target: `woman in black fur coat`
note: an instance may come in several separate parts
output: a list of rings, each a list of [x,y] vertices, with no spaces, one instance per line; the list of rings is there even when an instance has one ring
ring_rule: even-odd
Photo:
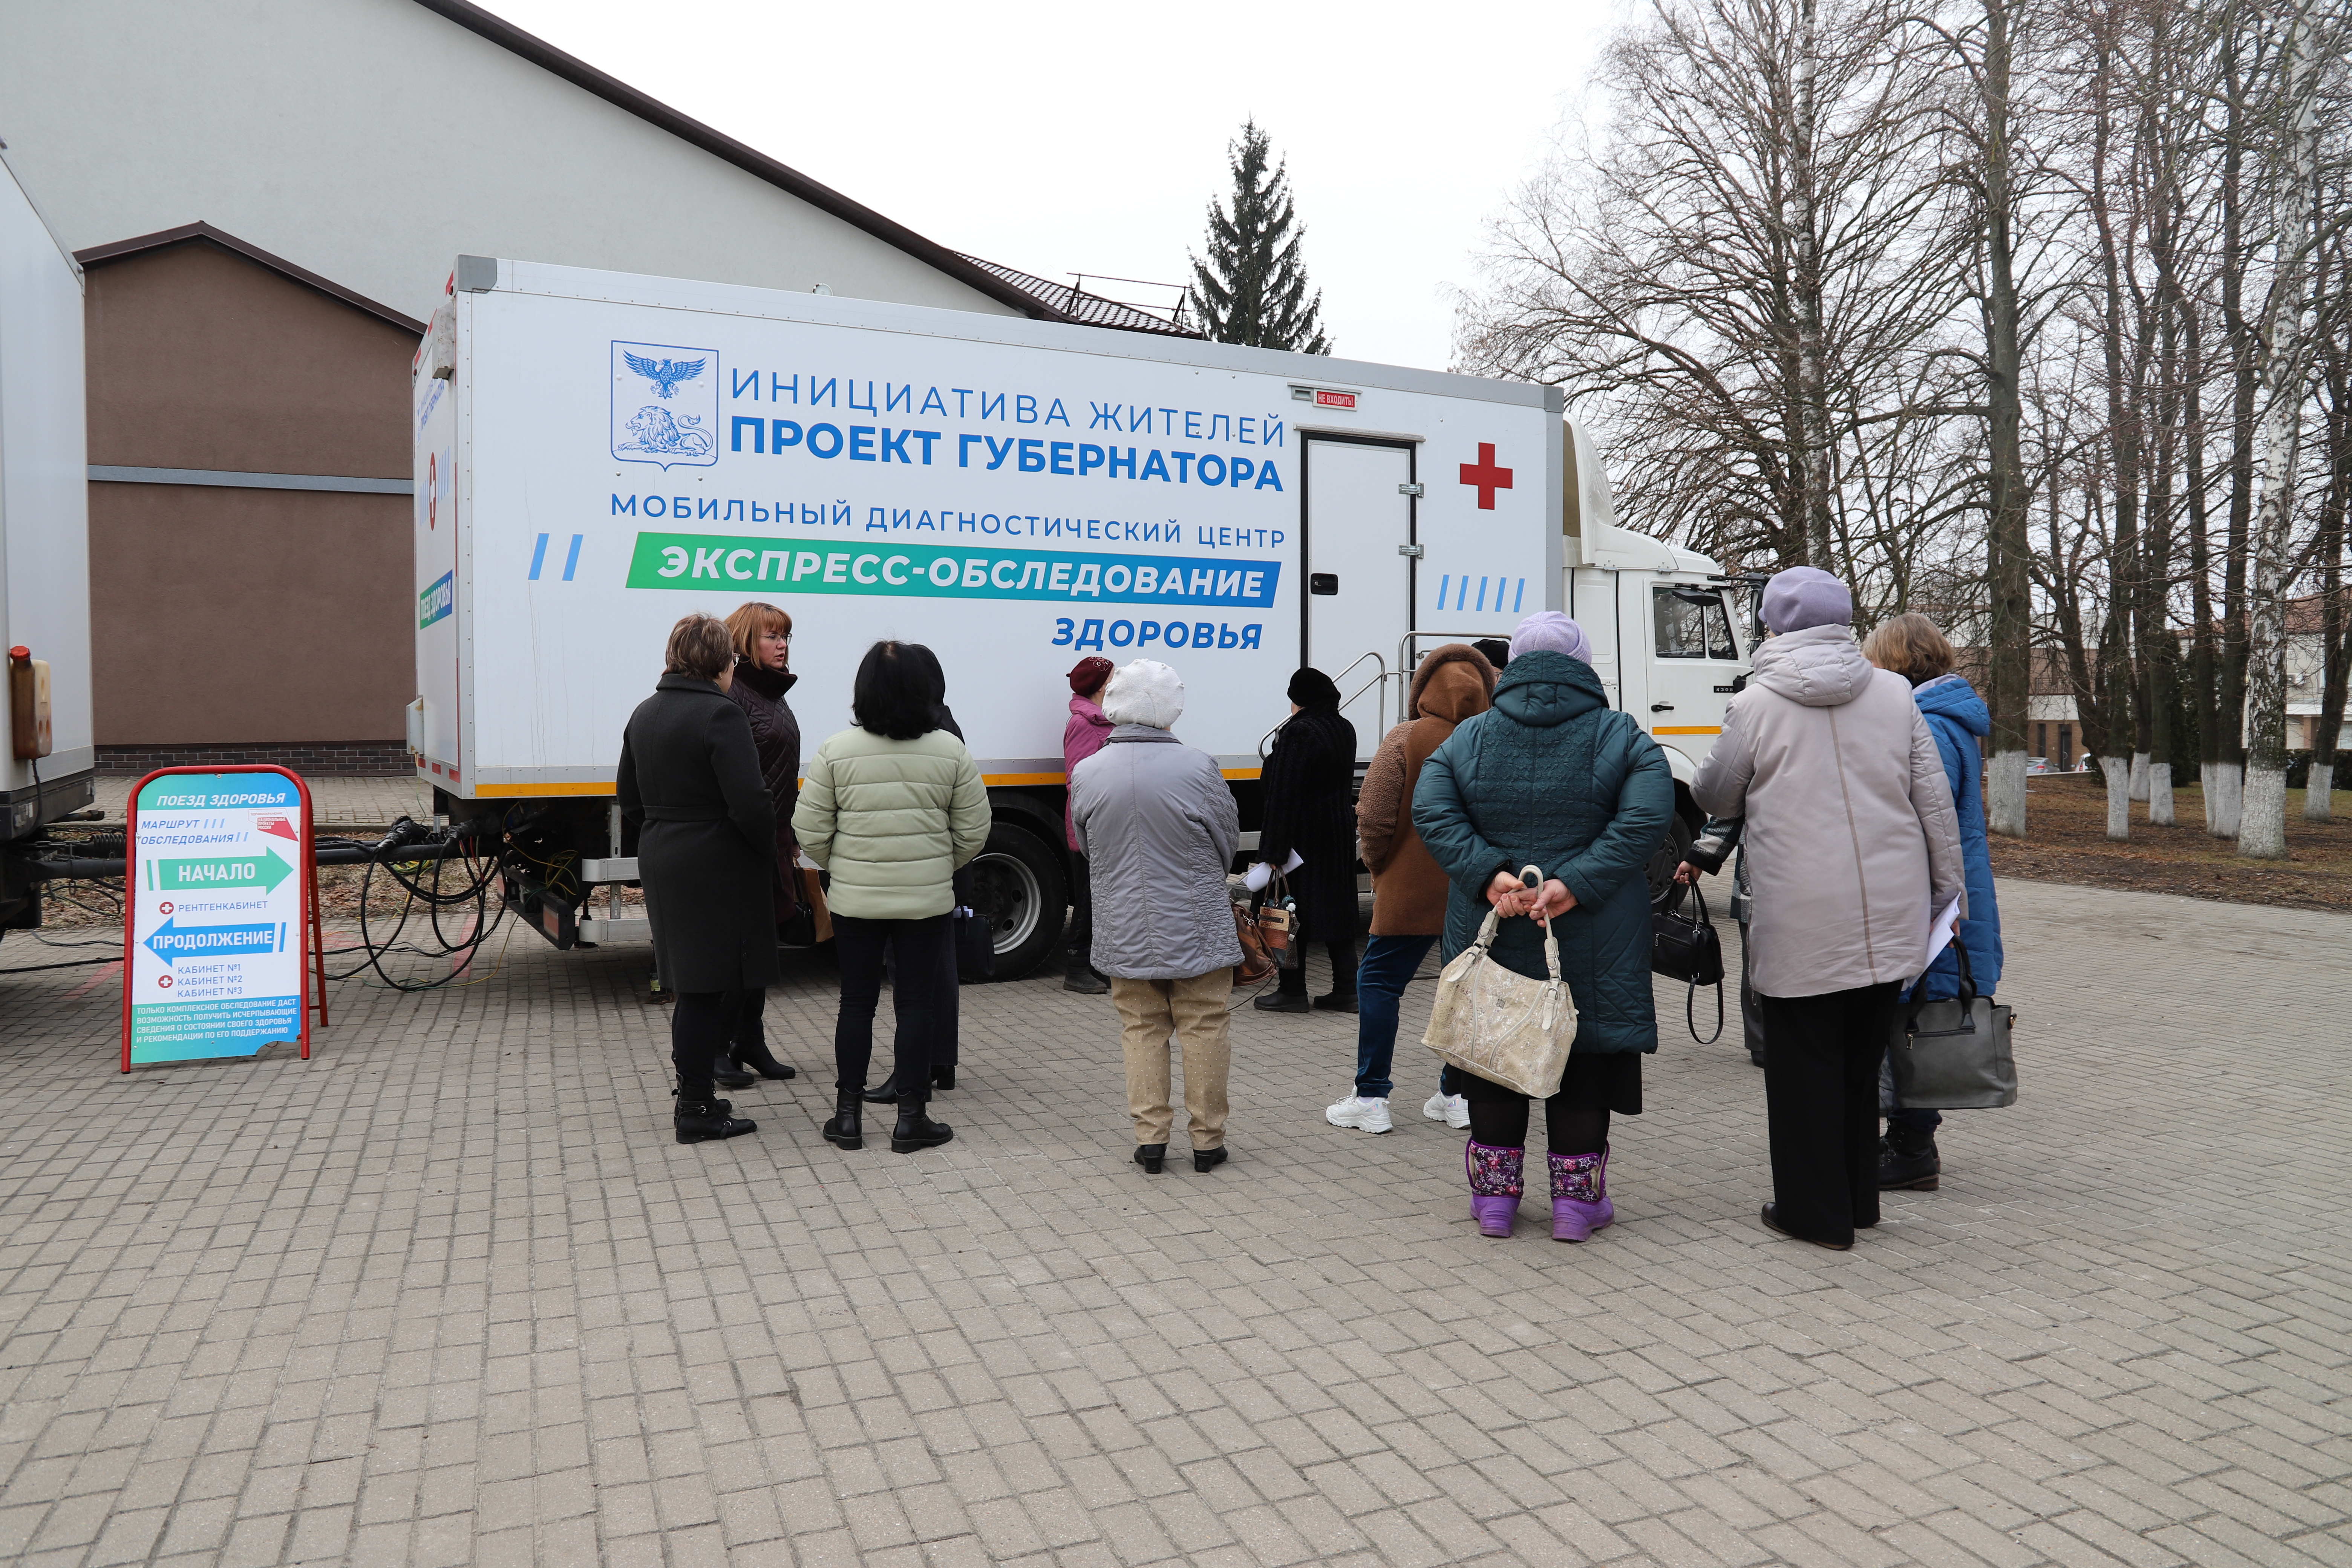
[[[1286,879],[1300,918],[1293,941],[1322,942],[1329,955],[1334,979],[1332,994],[1313,1000],[1312,1006],[1350,1013],[1356,1011],[1356,941],[1360,930],[1353,792],[1357,746],[1355,728],[1339,711],[1340,694],[1330,678],[1312,667],[1297,670],[1287,688],[1294,714],[1278,731],[1263,770],[1263,816],[1258,859],[1278,869],[1295,851],[1303,862]],[[1310,1007],[1303,963],[1281,971],[1278,991],[1255,1000],[1256,1008],[1279,1012],[1307,1012]]]

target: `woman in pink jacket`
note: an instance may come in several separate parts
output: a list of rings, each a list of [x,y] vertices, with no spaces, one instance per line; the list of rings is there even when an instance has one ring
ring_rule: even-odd
[[[1066,677],[1072,691],[1063,741],[1066,779],[1083,760],[1100,751],[1112,727],[1099,702],[1114,667],[1107,658],[1091,655],[1076,665]],[[1088,994],[1108,994],[1108,982],[1093,969],[1090,961],[1093,930],[1093,910],[1087,862],[1070,821],[1066,797],[1065,825],[1071,872],[1072,920],[1068,935],[1068,960],[1064,989]]]

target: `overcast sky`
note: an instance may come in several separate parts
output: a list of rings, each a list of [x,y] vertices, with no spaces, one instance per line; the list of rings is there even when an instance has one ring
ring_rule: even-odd
[[[1490,0],[1474,6],[1282,4],[1113,6],[1069,4],[822,5],[753,0],[488,0],[489,8],[545,39],[945,245],[1057,279],[1076,271],[1181,283],[1188,252],[1202,248],[1206,202],[1228,187],[1224,149],[1245,116],[1255,115],[1286,161],[1307,237],[1304,253],[1336,352],[1350,357],[1444,369],[1450,361],[1453,316],[1445,288],[1470,284],[1486,223],[1542,161],[1563,114],[1576,106],[1600,43],[1632,0]]]

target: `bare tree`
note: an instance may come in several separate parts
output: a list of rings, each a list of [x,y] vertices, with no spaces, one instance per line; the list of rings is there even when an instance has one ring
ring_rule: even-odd
[[[2277,59],[2274,161],[2277,171],[2271,248],[2275,268],[2262,327],[2263,416],[2259,501],[2254,521],[2247,689],[2249,748],[2239,852],[2251,858],[2284,858],[2286,746],[2286,602],[2295,570],[2290,559],[2294,482],[2309,345],[2306,330],[2307,280],[2316,253],[2317,123],[2315,0],[2290,0]]]

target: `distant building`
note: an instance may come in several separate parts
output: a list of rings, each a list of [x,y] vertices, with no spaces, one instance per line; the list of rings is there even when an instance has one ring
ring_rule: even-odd
[[[93,673],[100,767],[131,773],[163,762],[285,761],[311,771],[407,771],[401,710],[413,693],[406,394],[411,354],[458,253],[493,255],[1150,331],[1185,331],[1152,313],[959,254],[613,79],[463,0],[314,0],[260,5],[229,0],[0,0],[0,142],[89,276]]]

